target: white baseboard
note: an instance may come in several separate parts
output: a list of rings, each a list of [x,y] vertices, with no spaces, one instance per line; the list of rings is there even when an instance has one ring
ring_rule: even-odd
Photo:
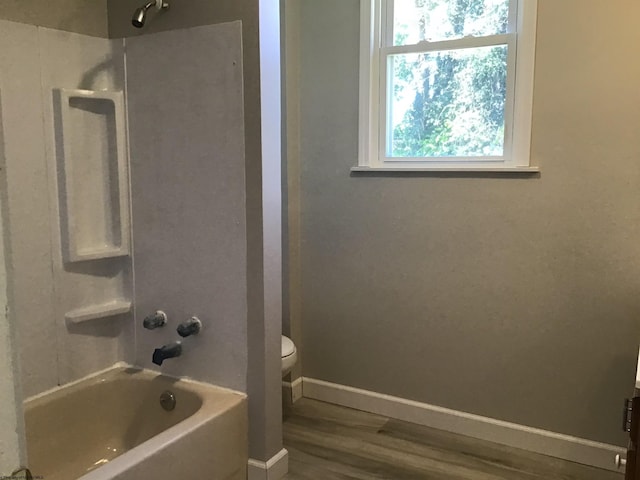
[[[292,382],[282,381],[283,388],[290,399],[292,403],[294,403],[303,397],[302,377],[298,377],[297,379]]]
[[[252,459],[248,460],[247,480],[281,480],[288,472],[288,451],[284,448],[266,462]]]
[[[626,456],[626,449],[615,446],[498,420],[369,391],[309,378],[303,376],[303,397],[310,398],[344,406],[418,424],[450,432],[497,443],[586,465],[617,471],[614,461],[616,454]]]

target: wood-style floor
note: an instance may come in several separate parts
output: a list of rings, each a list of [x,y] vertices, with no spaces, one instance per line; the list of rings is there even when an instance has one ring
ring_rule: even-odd
[[[289,474],[284,478],[292,480],[525,480],[622,480],[622,475],[528,452],[346,408],[302,398],[292,407],[285,408],[284,443],[289,452]]]

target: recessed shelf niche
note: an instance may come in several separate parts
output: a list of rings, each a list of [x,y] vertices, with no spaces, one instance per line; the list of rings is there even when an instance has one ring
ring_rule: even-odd
[[[57,89],[54,93],[57,115],[56,143],[62,248],[66,262],[76,262],[130,255],[130,230],[128,176],[124,100],[122,92]]]

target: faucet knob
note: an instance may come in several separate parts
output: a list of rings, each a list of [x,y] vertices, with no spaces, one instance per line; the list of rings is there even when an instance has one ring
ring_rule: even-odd
[[[177,357],[181,355],[182,351],[182,347],[180,341],[165,345],[161,347],[155,349],[152,358],[152,362],[157,365],[161,366],[164,360]]]
[[[152,330],[165,325],[167,321],[167,315],[163,311],[159,310],[154,313],[144,318],[143,322],[143,326],[145,329]]]
[[[202,322],[195,316],[182,323],[177,327],[177,333],[182,337],[187,337],[191,335],[194,335],[199,333],[202,327]]]

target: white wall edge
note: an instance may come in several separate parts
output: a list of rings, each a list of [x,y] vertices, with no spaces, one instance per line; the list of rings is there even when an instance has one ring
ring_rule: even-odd
[[[575,437],[449,409],[401,398],[310,378],[303,377],[303,396],[309,398],[352,408],[475,438],[492,442],[611,471],[618,471],[614,462],[616,454],[627,456],[625,448]]]
[[[248,460],[247,480],[281,480],[288,472],[288,451],[284,448],[266,462],[253,459]]]
[[[302,377],[299,377],[292,382],[282,381],[283,388],[286,390],[286,394],[290,397],[292,403],[294,403],[303,397],[303,388]]]

